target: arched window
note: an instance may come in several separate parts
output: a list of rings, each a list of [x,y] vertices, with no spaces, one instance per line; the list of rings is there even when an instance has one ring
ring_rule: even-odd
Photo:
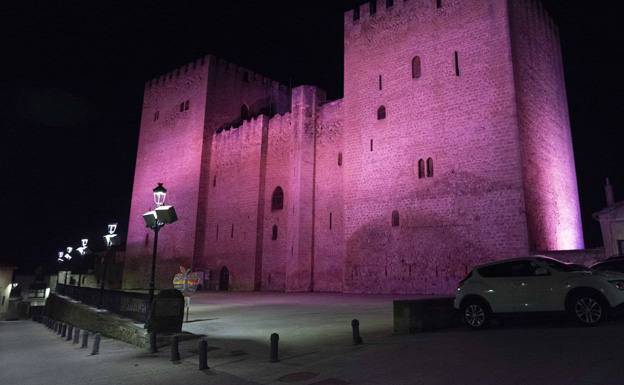
[[[377,119],[380,120],[385,119],[386,117],[386,111],[385,106],[380,106],[377,111]]]
[[[342,164],[342,154],[343,153],[339,152],[338,157],[338,166],[341,166]]]
[[[420,179],[425,177],[425,164],[423,159],[419,159],[418,164],[418,178]]]
[[[421,60],[419,56],[415,56],[412,60],[412,78],[419,78],[421,75]]]
[[[248,108],[244,103],[241,107],[241,119],[244,121],[246,121],[250,119],[250,113]]]
[[[283,209],[284,193],[281,187],[279,186],[277,187],[276,187],[272,195],[271,209],[272,211],[279,210]]]
[[[277,225],[274,225],[272,228],[272,238],[270,239],[274,240],[277,240],[278,234],[278,230]]]
[[[427,177],[433,177],[434,173],[433,162],[432,158],[428,158],[427,161]]]
[[[399,225],[399,212],[396,210],[395,209],[392,213],[392,226],[394,227],[398,227]]]

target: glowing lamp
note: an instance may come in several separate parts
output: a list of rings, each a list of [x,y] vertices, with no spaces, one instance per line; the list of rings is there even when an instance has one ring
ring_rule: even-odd
[[[113,234],[117,231],[116,230],[118,223],[110,223],[112,224],[108,224],[108,234]]]
[[[73,249],[71,246],[66,248],[67,252],[67,254],[71,254],[73,250]]]
[[[108,235],[104,235],[105,242],[107,247],[115,246],[119,245],[120,241],[120,239],[117,234],[106,234]]]
[[[64,258],[67,260],[71,260],[72,258],[71,254],[73,250],[74,249],[70,246],[71,247],[67,247],[66,255],[65,253]]]
[[[163,183],[158,183],[157,187],[153,189],[154,202],[157,208],[162,206],[164,204],[166,196],[167,190],[163,187]]]
[[[15,289],[18,285],[18,283],[12,283],[11,286],[12,284],[12,289]]]
[[[64,261],[64,254],[66,254],[62,251],[60,251],[58,252],[58,256],[57,260],[59,263]]]
[[[88,243],[88,239],[81,239],[81,244],[83,248],[87,248]]]

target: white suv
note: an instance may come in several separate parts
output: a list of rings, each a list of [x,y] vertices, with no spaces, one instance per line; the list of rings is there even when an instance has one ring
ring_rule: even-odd
[[[565,263],[551,258],[540,256],[510,259],[475,267],[459,285],[454,302],[454,307],[461,310],[462,318],[468,326],[478,329],[486,325],[491,315],[497,313],[538,312],[548,312],[567,311],[581,323],[590,326],[598,324],[613,309],[620,309],[624,307],[624,274],[610,271],[593,271],[583,266]]]

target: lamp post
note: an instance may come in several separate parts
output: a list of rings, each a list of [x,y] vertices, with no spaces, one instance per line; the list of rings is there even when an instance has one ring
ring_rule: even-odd
[[[105,289],[105,285],[109,258],[109,254],[111,253],[111,248],[119,244],[119,236],[115,233],[117,228],[118,223],[112,223],[108,225],[108,234],[104,235],[104,238],[107,249],[105,256],[103,258],[103,269],[101,279],[100,293],[98,305],[98,308],[101,308],[103,304],[103,297]]]
[[[147,227],[151,228],[154,232],[154,240],[150,280],[149,285],[149,295],[146,320],[149,314],[154,295],[155,283],[155,274],[157,251],[157,247],[158,235],[160,228],[167,224],[174,223],[177,219],[177,217],[173,206],[164,206],[167,190],[163,187],[163,183],[158,183],[157,187],[153,189],[153,194],[155,209],[144,214],[143,215]]]
[[[72,257],[71,253],[73,252],[73,248],[70,246],[69,245],[66,249],[66,251],[63,257],[68,264],[71,259],[72,259]],[[65,270],[66,274],[66,280],[64,281],[67,281],[67,271],[69,270]],[[60,256],[60,253],[59,254]]]
[[[62,268],[64,264],[65,260],[64,256],[65,254],[65,252],[63,251],[59,251],[58,254],[57,261],[61,267]],[[64,284],[67,285],[67,280],[68,276],[67,271],[65,268],[65,273]],[[58,281],[58,276],[57,279]]]
[[[87,253],[87,251],[88,239],[84,238],[85,239],[81,239],[81,247],[78,247],[77,249],[81,257],[79,262],[78,269],[79,274],[78,283],[78,287],[82,286],[81,285],[82,274],[82,270],[84,263],[84,257]]]

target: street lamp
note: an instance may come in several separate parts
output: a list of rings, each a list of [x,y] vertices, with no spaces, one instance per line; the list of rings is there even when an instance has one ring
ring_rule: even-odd
[[[61,267],[62,268],[64,264],[65,260],[66,261],[64,257],[65,256],[65,252],[63,251],[59,251],[58,254],[57,261]],[[65,274],[64,284],[67,285],[67,277],[68,279],[67,269],[65,269]],[[58,281],[58,276],[57,279]]]
[[[78,281],[78,287],[82,286],[81,285],[82,275],[82,269],[84,265],[84,257],[87,253],[88,239],[84,238],[85,239],[81,239],[81,246],[76,249],[79,253],[81,257],[82,258],[79,258],[78,270],[79,274]]]
[[[155,283],[155,268],[157,252],[157,247],[158,233],[161,227],[167,224],[173,223],[178,219],[173,206],[164,206],[167,190],[164,188],[162,183],[158,183],[157,187],[153,189],[153,195],[156,209],[143,214],[146,226],[154,231],[154,238],[153,253],[151,271],[151,276],[149,286],[149,299],[146,317],[148,317],[154,295]]]
[[[103,304],[103,297],[105,288],[105,284],[107,272],[109,256],[112,247],[119,244],[119,238],[117,234],[115,234],[118,223],[112,223],[108,225],[108,234],[103,236],[107,248],[107,252],[103,258],[103,269],[101,279],[100,295],[99,297],[98,308],[101,308]]]

